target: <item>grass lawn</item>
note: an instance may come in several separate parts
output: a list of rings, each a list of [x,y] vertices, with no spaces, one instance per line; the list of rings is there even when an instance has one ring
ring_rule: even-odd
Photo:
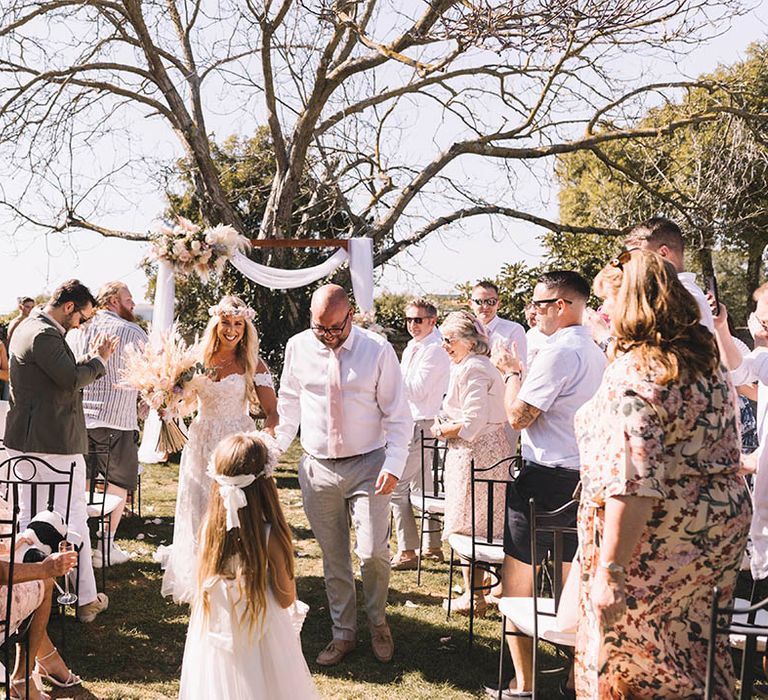
[[[330,638],[330,629],[319,548],[304,516],[296,473],[299,450],[296,445],[283,457],[277,477],[283,504],[296,541],[299,597],[312,607],[302,633],[303,648],[323,698],[438,699],[483,698],[483,684],[496,678],[501,619],[495,611],[477,622],[474,650],[468,650],[468,619],[455,615],[447,622],[441,604],[447,593],[448,565],[426,564],[421,587],[416,587],[416,572],[392,572],[388,613],[396,645],[394,662],[384,665],[377,662],[370,651],[366,619],[362,607],[362,592],[358,579],[359,639],[358,648],[337,668],[323,669],[314,665],[314,659]],[[188,618],[187,609],[160,598],[161,570],[151,557],[158,545],[171,541],[178,465],[150,465],[143,474],[142,518],[127,518],[119,529],[118,544],[135,555],[131,562],[108,570],[107,591],[110,597],[110,609],[90,625],[80,625],[68,617],[62,627],[60,618],[52,619],[51,636],[60,647],[64,633],[65,654],[73,669],[86,680],[80,689],[53,692],[55,698],[151,699],[176,697]],[[543,698],[557,698],[557,678],[543,679]]]

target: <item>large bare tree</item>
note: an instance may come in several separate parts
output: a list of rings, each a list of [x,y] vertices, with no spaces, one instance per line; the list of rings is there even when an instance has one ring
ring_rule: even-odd
[[[350,236],[369,235],[375,240],[378,265],[437,230],[481,215],[525,220],[555,231],[594,232],[600,229],[549,220],[514,196],[521,178],[543,176],[555,156],[628,139],[650,138],[718,118],[723,112],[750,116],[727,90],[717,90],[717,98],[650,128],[638,126],[638,117],[652,104],[671,98],[694,85],[684,80],[645,84],[637,65],[641,56],[686,51],[743,9],[736,0],[37,0],[6,0],[0,8],[0,156],[7,174],[1,200],[19,225],[58,231],[90,229],[105,235],[144,240],[147,232],[125,231],[110,225],[120,194],[131,207],[130,183],[171,177],[174,155],[188,162],[202,217],[210,223],[227,223],[256,238],[310,237],[328,211],[346,211]],[[258,231],[246,231],[212,156],[212,122],[218,131],[267,124],[276,163],[267,206]],[[299,186],[308,176],[315,185],[312,199],[297,206]],[[178,150],[166,146],[171,133]]]

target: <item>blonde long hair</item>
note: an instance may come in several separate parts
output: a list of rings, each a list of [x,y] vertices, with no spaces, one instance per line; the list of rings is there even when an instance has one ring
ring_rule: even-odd
[[[215,449],[212,458],[216,474],[227,476],[253,474],[258,478],[243,489],[248,504],[238,511],[239,527],[226,531],[226,512],[216,481],[212,484],[211,496],[202,533],[201,550],[198,563],[198,590],[202,592],[203,613],[208,617],[210,604],[208,592],[204,587],[205,580],[213,576],[232,577],[233,562],[235,566],[234,576],[238,586],[240,599],[245,601],[245,608],[240,622],[251,630],[262,617],[266,608],[266,594],[268,583],[268,559],[266,523],[271,525],[270,538],[276,543],[284,557],[290,576],[294,577],[293,547],[290,530],[283,514],[274,480],[264,474],[268,450],[260,439],[252,434],[239,433],[224,438]]]
[[[608,267],[598,275],[600,282],[616,290],[616,306],[620,311],[612,321],[616,340],[616,354],[632,352],[638,359],[641,369],[655,375],[655,382],[665,384],[683,377],[690,380],[716,372],[720,365],[719,355],[713,334],[700,323],[700,314],[696,300],[679,281],[676,269],[660,255],[646,250],[633,250],[629,261],[621,266],[622,273],[618,290],[614,286],[619,281],[614,272],[608,272]]]
[[[236,347],[236,357],[245,368],[246,388],[246,394],[249,402],[254,409],[258,407],[259,403],[255,385],[253,380],[258,368],[260,359],[259,354],[260,341],[258,333],[253,323],[248,317],[244,316],[245,325],[243,337]],[[212,358],[219,348],[220,344],[218,331],[221,315],[215,314],[210,319],[206,327],[201,343],[202,349],[203,363],[208,367],[212,367]],[[248,309],[247,304],[238,297],[227,295],[218,302],[218,306],[231,307],[235,309]]]

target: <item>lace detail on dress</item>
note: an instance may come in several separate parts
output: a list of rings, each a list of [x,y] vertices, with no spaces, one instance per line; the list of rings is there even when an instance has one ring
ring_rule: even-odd
[[[198,381],[195,387],[198,397],[198,414],[190,425],[188,441],[183,450],[180,466],[172,548],[164,547],[158,550],[157,558],[166,568],[162,586],[162,595],[172,595],[176,602],[187,602],[191,600],[195,585],[195,561],[200,525],[207,510],[212,481],[206,472],[213,450],[223,438],[236,433],[254,431],[257,427],[248,412],[245,378],[243,374],[232,374],[217,382],[205,377]]]
[[[273,379],[271,373],[267,372],[263,373],[258,373],[254,375],[254,384],[257,386],[261,386],[270,388],[274,388]]]

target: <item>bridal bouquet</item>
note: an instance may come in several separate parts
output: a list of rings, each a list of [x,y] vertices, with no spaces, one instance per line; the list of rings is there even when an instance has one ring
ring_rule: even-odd
[[[142,349],[130,344],[123,352],[124,367],[121,371],[121,384],[138,391],[143,401],[151,408],[157,411],[162,421],[161,431],[157,446],[159,452],[178,452],[185,444],[186,438],[176,421],[195,410],[196,396],[189,386],[190,381],[197,375],[206,375],[209,371],[198,360],[195,348],[188,346],[174,325],[162,337],[160,349],[154,349],[147,343]]]
[[[205,229],[182,217],[178,217],[178,222],[174,227],[162,226],[152,238],[151,260],[164,260],[171,264],[177,272],[184,274],[195,274],[206,283],[212,270],[220,274],[228,260],[238,251],[245,252],[251,243],[230,226],[221,225]]]

